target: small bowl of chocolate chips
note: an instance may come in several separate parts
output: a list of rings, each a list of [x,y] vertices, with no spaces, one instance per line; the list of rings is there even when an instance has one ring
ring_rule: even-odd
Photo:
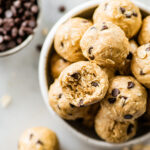
[[[19,51],[22,49],[31,42],[32,39],[38,24],[39,16],[39,10],[38,1],[36,0],[0,0],[0,56],[5,56],[10,55]]]

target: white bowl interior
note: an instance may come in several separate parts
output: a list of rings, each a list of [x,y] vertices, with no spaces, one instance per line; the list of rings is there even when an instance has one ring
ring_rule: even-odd
[[[116,149],[127,146],[140,143],[143,142],[149,138],[150,138],[150,133],[148,133],[148,129],[144,129],[138,133],[136,137],[131,140],[121,144],[113,144],[100,140],[94,131],[94,129],[89,130],[84,127],[81,126],[80,123],[72,121],[66,121],[59,117],[52,109],[49,105],[48,102],[48,89],[53,80],[50,74],[49,66],[49,62],[51,55],[51,54],[54,50],[53,43],[54,36],[60,24],[61,24],[71,17],[78,16],[91,19],[93,13],[95,9],[101,1],[96,0],[92,0],[92,1],[87,2],[75,8],[69,12],[56,23],[49,33],[44,43],[41,54],[40,58],[39,69],[39,78],[41,91],[45,102],[47,106],[50,111],[55,117],[61,126],[67,129],[81,139],[95,146],[106,149],[112,148],[110,149]],[[150,8],[147,7],[140,3],[135,2],[133,1],[139,8],[140,6],[141,11],[144,16],[150,14]]]

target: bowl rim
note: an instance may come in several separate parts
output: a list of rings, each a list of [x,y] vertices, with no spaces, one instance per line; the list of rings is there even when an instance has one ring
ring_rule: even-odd
[[[47,84],[46,71],[47,67],[46,66],[50,49],[53,43],[54,36],[59,26],[67,20],[72,17],[76,16],[89,9],[95,8],[104,0],[94,0],[86,2],[85,2],[79,5],[71,10],[62,17],[57,22],[49,32],[47,36],[43,45],[42,50],[40,55],[39,66],[39,79],[40,89],[45,103],[48,109],[53,115],[54,116],[56,121],[60,121],[58,122],[61,123],[61,126],[83,141],[94,146],[106,148],[108,149],[111,148],[111,149],[116,148],[116,149],[132,145],[141,143],[149,139],[150,139],[150,132],[147,133],[137,138],[133,139],[130,140],[124,143],[118,144],[109,143],[104,141],[94,139],[85,135],[72,127],[72,126],[65,122],[62,118],[57,115],[49,105],[48,100],[48,91]],[[130,0],[142,10],[150,14],[150,7],[147,6],[141,2],[137,2],[136,0]]]
[[[14,54],[20,51],[29,44],[32,40],[35,34],[38,30],[39,25],[41,21],[41,0],[37,0],[37,4],[39,9],[39,13],[36,20],[37,24],[37,26],[33,29],[33,33],[26,38],[22,43],[13,48],[0,52],[0,57],[3,57],[8,56]]]

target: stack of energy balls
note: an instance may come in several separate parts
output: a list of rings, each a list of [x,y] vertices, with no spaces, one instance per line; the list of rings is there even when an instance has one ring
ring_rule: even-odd
[[[53,84],[50,86],[49,93],[49,102],[54,111],[61,117],[67,120],[71,120],[82,119],[84,125],[90,127],[94,126],[97,134],[100,138],[108,142],[115,143],[119,143],[127,141],[136,135],[138,126],[137,122],[138,118],[144,115],[147,110],[146,116],[150,116],[149,106],[147,106],[148,95],[147,92],[150,87],[150,30],[149,26],[150,22],[150,16],[145,18],[142,22],[142,17],[139,8],[133,4],[130,0],[104,0],[95,11],[93,15],[93,21],[84,18],[76,17],[70,19],[59,27],[56,33],[54,41],[55,52],[51,58],[51,73],[55,80]]]

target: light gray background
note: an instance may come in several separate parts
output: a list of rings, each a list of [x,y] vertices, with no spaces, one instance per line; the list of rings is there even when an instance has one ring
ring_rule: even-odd
[[[42,20],[39,29],[30,45],[29,45],[20,52],[14,55],[4,58],[0,58],[0,97],[6,94],[11,95],[13,100],[11,104],[8,108],[4,109],[5,108],[0,108],[0,150],[17,150],[17,142],[20,135],[25,129],[35,126],[46,126],[54,130],[57,134],[59,138],[62,150],[94,150],[90,146],[77,139],[59,126],[59,124],[55,124],[55,120],[48,111],[44,103],[39,89],[38,74],[38,65],[39,57],[40,53],[36,51],[36,45],[40,44],[44,41],[44,37],[41,33],[42,28],[51,28],[52,26],[64,13],[60,13],[57,8],[61,5],[65,5],[67,9],[65,13],[77,5],[88,0],[42,0]],[[139,0],[148,5],[150,5],[150,0]]]

